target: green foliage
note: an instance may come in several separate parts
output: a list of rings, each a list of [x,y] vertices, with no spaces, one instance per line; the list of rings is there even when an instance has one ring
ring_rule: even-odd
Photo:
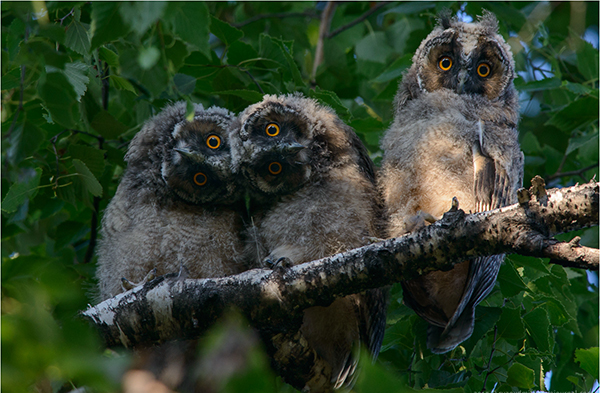
[[[501,32],[514,50],[522,110],[519,136],[526,156],[525,187],[535,174],[543,176],[551,186],[567,186],[590,179],[598,170],[598,3],[481,3],[389,3],[353,27],[347,25],[368,11],[373,3],[351,2],[337,4],[329,31],[346,26],[339,34],[324,40],[324,61],[312,72],[319,32],[319,15],[325,4],[312,2],[151,2],[2,2],[2,350],[2,388],[8,391],[67,391],[84,385],[98,391],[114,391],[130,360],[125,356],[103,351],[94,331],[77,319],[77,313],[94,301],[94,259],[88,261],[93,222],[98,222],[119,181],[126,146],[143,122],[169,102],[183,99],[208,106],[218,105],[237,112],[260,99],[264,93],[277,94],[299,91],[333,108],[362,138],[377,164],[380,158],[379,140],[392,119],[392,101],[400,79],[418,45],[434,27],[436,13],[446,6],[466,17],[476,17],[485,7],[498,15]],[[426,324],[402,303],[401,287],[393,287],[386,335],[379,361],[373,365],[365,358],[356,392],[433,390],[446,392],[544,390],[546,373],[551,370],[550,387],[553,391],[590,390],[598,375],[598,275],[549,264],[542,260],[511,255],[502,267],[495,289],[477,310],[474,336],[447,355],[434,355],[425,348]],[[225,391],[293,391],[287,385],[274,382],[264,359],[257,354],[248,371],[228,384]],[[598,228],[578,233],[587,246],[598,247]]]

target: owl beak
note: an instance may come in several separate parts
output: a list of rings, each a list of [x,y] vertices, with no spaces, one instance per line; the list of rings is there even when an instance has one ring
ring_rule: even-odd
[[[201,163],[205,161],[205,159],[204,155],[200,154],[200,153],[183,148],[174,148],[174,150],[178,152],[183,156],[188,158],[194,161],[195,162]]]
[[[289,142],[283,143],[279,145],[279,150],[283,153],[293,155],[306,148],[305,146],[295,141],[291,142]]]
[[[458,84],[456,90],[457,93],[460,94],[464,92],[464,85],[466,81],[467,76],[467,72],[465,69],[461,69],[459,72],[458,77]]]

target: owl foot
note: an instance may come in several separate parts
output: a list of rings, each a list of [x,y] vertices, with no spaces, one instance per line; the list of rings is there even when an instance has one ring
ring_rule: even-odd
[[[270,257],[266,257],[268,258],[265,258],[264,263],[269,266],[273,269],[280,268],[288,268],[292,266],[293,266],[292,262],[289,258],[285,257],[282,257],[278,258],[274,263],[273,261]]]
[[[419,210],[415,215],[409,217],[404,220],[405,230],[406,233],[416,231],[421,229],[428,225],[433,223],[437,221],[435,217],[428,213]]]
[[[123,290],[127,291],[139,286],[143,286],[145,283],[150,281],[156,278],[156,274],[157,272],[156,268],[154,268],[145,276],[143,280],[138,283],[135,283],[131,281],[124,277],[121,278],[121,282]]]
[[[361,239],[364,241],[365,245],[370,244],[372,244],[384,241],[386,239],[373,236],[365,236]]]

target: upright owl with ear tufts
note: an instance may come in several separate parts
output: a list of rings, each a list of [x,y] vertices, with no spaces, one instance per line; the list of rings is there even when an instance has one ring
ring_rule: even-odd
[[[225,109],[214,107],[207,109],[195,103],[193,120],[186,120],[186,103],[182,101],[168,107],[146,123],[132,140],[125,158],[128,166],[115,195],[104,212],[97,273],[101,298],[106,299],[123,291],[121,278],[141,282],[154,267],[158,275],[178,272],[183,265],[191,278],[219,277],[238,273],[245,270],[240,258],[245,247],[242,237],[244,204],[238,183],[231,171],[231,158],[228,135],[237,123],[236,117]]]
[[[232,160],[234,172],[243,173],[251,198],[251,216],[253,224],[248,230],[251,239],[247,251],[248,258],[263,266],[301,264],[365,245],[374,237],[381,236],[382,207],[374,179],[374,168],[365,148],[353,130],[339,119],[333,111],[299,94],[278,96],[266,95],[262,101],[247,108],[240,116],[241,129],[232,135]],[[275,366],[286,381],[299,389],[306,389],[312,392],[326,392],[352,383],[356,364],[355,350],[363,343],[375,358],[380,348],[384,332],[387,301],[387,291],[378,289],[337,299],[327,307],[312,307],[305,311],[299,332],[262,332],[269,353],[274,360]],[[307,342],[316,355],[302,377],[292,380],[290,375],[299,375],[298,370],[306,366],[288,350],[293,340]]]
[[[389,217],[388,236],[397,237],[438,218],[451,208],[453,196],[457,198],[463,210],[473,212],[482,212],[517,202],[516,191],[522,185],[524,159],[519,147],[517,125],[519,117],[518,94],[513,85],[515,74],[514,63],[510,48],[498,33],[497,20],[493,14],[487,12],[475,23],[464,23],[443,14],[437,26],[420,45],[413,58],[413,64],[404,75],[395,99],[394,120],[381,142],[384,153],[379,184]],[[447,272],[437,271],[403,283],[405,303],[429,323],[427,345],[433,353],[446,353],[471,336],[474,326],[475,308],[492,290],[504,255],[466,260]]]

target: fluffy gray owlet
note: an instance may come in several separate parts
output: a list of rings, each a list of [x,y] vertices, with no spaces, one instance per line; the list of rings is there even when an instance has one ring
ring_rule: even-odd
[[[194,119],[186,121],[186,102],[179,102],[166,108],[146,123],[132,140],[125,158],[128,166],[115,195],[104,212],[97,273],[101,298],[105,299],[122,292],[121,277],[137,282],[141,280],[155,267],[158,275],[178,272],[182,265],[189,271],[189,278],[217,277],[239,273],[244,269],[238,261],[244,247],[241,237],[243,226],[241,214],[243,203],[230,168],[229,132],[237,121],[233,114],[222,108],[212,107],[206,110],[196,103]]]
[[[396,237],[410,231],[425,217],[438,219],[451,208],[453,197],[457,197],[463,210],[474,212],[486,211],[516,202],[516,190],[522,185],[523,169],[523,155],[519,148],[517,126],[519,109],[517,92],[514,87],[514,63],[509,47],[497,32],[497,22],[493,14],[487,12],[475,23],[463,23],[442,16],[438,25],[421,44],[414,55],[412,66],[404,75],[395,99],[394,122],[386,133],[382,143],[384,155],[379,183],[389,215],[388,236]],[[405,303],[429,323],[427,344],[433,353],[446,353],[471,336],[474,326],[475,307],[493,288],[503,255],[467,260],[447,272],[433,272],[412,281],[403,282]]]
[[[260,264],[265,261],[276,263],[283,259],[294,264],[301,264],[365,245],[373,237],[379,235],[382,208],[374,180],[374,168],[365,148],[353,130],[342,122],[330,109],[320,105],[314,100],[296,94],[283,96],[266,95],[262,101],[247,108],[240,116],[241,129],[238,134],[232,134],[232,160],[234,171],[243,172],[251,197],[253,226],[249,231],[255,242],[248,247],[252,259]],[[362,342],[376,358],[380,348],[385,326],[387,291],[374,290],[337,299],[328,307],[315,307],[306,309],[297,339],[306,341],[326,363],[315,362],[312,368],[306,370],[305,377],[295,381],[286,376],[286,368],[294,372],[302,367],[284,354],[283,345],[267,342],[268,351],[274,359],[275,366],[289,383],[300,389],[308,388],[312,392],[327,391],[351,383],[356,365],[352,351]]]

